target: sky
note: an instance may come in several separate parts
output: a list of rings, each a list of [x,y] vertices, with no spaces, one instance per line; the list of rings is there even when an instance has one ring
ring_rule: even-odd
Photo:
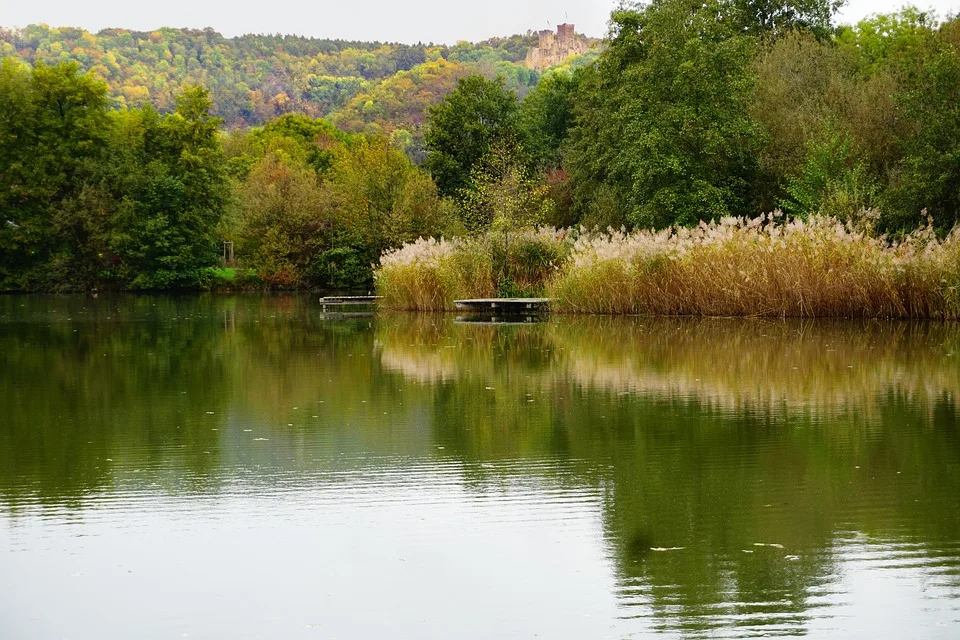
[[[136,30],[152,30],[161,26],[202,28],[211,27],[227,36],[249,33],[276,33],[356,40],[451,43],[460,40],[474,41],[553,27],[562,22],[575,22],[578,31],[597,38],[605,35],[607,19],[617,0],[484,0],[480,2],[458,2],[454,0],[271,0],[165,0],[161,2],[138,2],[134,0],[0,0],[0,27],[20,27],[35,23],[81,27],[95,32],[106,27],[120,27]],[[869,14],[896,10],[904,4],[903,0],[848,0],[848,5],[841,11],[839,22],[853,23]],[[940,16],[960,11],[960,0],[918,0],[914,3],[922,9],[934,8]]]

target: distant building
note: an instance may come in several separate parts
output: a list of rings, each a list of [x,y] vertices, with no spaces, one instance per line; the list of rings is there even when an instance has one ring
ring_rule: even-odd
[[[537,47],[530,49],[526,57],[525,64],[528,68],[532,68],[541,71],[560,64],[572,55],[585,54],[591,46],[586,38],[575,33],[574,24],[562,24],[557,27],[556,34],[549,30],[538,31],[539,43]]]

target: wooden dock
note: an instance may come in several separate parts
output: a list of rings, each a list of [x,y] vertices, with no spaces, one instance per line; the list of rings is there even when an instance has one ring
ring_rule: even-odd
[[[549,298],[482,298],[476,299],[455,300],[455,305],[458,310],[476,313],[496,313],[502,315],[522,315],[534,313],[545,313],[549,311]]]
[[[319,301],[323,304],[331,305],[338,304],[347,304],[360,305],[375,304],[382,297],[378,296],[331,296],[329,297],[322,297]]]
[[[329,307],[338,308],[365,308],[375,306],[380,298],[380,296],[330,296],[320,298],[323,312],[327,312]]]

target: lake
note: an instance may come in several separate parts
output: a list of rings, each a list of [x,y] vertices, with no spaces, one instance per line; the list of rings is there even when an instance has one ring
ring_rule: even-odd
[[[960,325],[929,323],[556,317],[534,325],[458,323],[452,315],[326,313],[311,296],[0,296],[0,638],[675,638],[764,636],[958,638],[960,628]]]

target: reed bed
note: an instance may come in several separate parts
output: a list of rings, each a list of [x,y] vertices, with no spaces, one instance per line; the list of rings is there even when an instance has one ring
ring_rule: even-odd
[[[690,228],[675,227],[659,231],[643,230],[571,231],[546,228],[516,233],[508,244],[496,235],[450,240],[421,240],[384,255],[375,278],[385,307],[434,311],[453,309],[454,299],[500,295],[545,295],[551,298],[553,311],[569,313],[658,315],[960,319],[960,230],[939,240],[929,223],[897,241],[824,216],[784,221],[778,212],[752,219],[728,218]]]
[[[567,258],[574,243],[568,231],[549,228],[542,228],[459,238],[449,240],[421,239],[384,254],[375,275],[376,290],[381,297],[381,306],[388,308],[424,311],[454,310],[454,300],[466,298],[541,295],[549,278]]]
[[[660,231],[581,233],[568,260],[546,286],[555,310],[563,312],[614,314],[781,317],[860,317],[960,319],[960,234],[956,231],[939,241],[929,224],[896,242],[861,231],[830,217],[816,216],[806,220],[782,221],[776,212],[753,219],[731,218],[690,228],[672,228]]]

